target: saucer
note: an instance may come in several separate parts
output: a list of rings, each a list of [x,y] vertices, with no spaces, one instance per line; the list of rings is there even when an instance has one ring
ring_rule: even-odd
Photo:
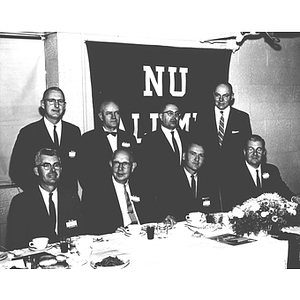
[[[42,249],[38,249],[34,247],[29,247],[27,248],[31,251],[45,251],[49,250],[54,246],[52,245],[48,245],[47,247]]]

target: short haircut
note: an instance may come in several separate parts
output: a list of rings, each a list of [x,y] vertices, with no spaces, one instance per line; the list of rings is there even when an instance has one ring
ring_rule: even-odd
[[[104,109],[108,104],[113,103],[117,106],[118,106],[118,107],[120,111],[120,106],[117,101],[113,100],[106,100],[102,102],[101,103],[99,107],[99,111],[101,114],[104,110]]]
[[[256,142],[261,142],[264,150],[265,148],[265,140],[260,136],[256,134],[252,134],[247,140],[245,145],[245,149],[247,148],[248,144],[249,141]]]
[[[123,152],[127,153],[129,155],[129,159],[131,163],[134,162],[134,158],[133,151],[132,151],[128,148],[127,148],[122,147],[118,149],[113,152],[111,159],[111,161],[113,161],[117,154]]]
[[[169,105],[173,105],[177,107],[180,112],[180,108],[178,104],[173,102],[167,102],[169,103],[165,103],[160,106],[160,108],[159,112],[162,113],[164,112],[165,108]]]
[[[220,83],[219,83],[216,85],[214,90],[220,85],[225,85],[229,87],[230,91],[230,93],[233,93],[233,89],[232,85],[228,82],[222,82]]]
[[[187,153],[192,145],[196,145],[201,146],[204,150],[205,152],[205,147],[203,142],[198,139],[191,139],[187,142],[189,143],[184,144],[183,151],[183,152]]]
[[[50,91],[56,91],[61,92],[64,100],[65,100],[65,96],[63,92],[59,87],[53,86],[54,87],[50,87],[45,90],[43,94],[43,98],[42,98],[43,100],[46,99],[47,96]]]
[[[61,161],[61,160],[57,150],[49,148],[43,148],[41,149],[36,153],[35,158],[35,165],[38,166],[41,162],[41,156],[43,155],[52,156],[56,156],[58,159],[60,163]]]

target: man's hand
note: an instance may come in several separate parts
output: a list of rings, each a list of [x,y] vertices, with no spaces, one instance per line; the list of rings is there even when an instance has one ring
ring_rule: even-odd
[[[176,221],[175,217],[170,215],[168,215],[163,222],[169,224],[170,224],[171,228],[173,228],[177,222]]]

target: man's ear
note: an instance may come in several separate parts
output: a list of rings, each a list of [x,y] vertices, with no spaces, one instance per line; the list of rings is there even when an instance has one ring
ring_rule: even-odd
[[[45,109],[45,104],[44,100],[41,100],[40,103],[41,108],[44,109]]]
[[[112,169],[112,161],[110,159],[109,164]]]
[[[162,115],[164,114],[160,113],[159,112],[159,117],[162,122]]]
[[[101,112],[99,112],[98,115],[101,121],[103,121],[103,117]]]
[[[133,172],[137,166],[137,163],[135,162],[133,162],[131,168],[131,172]]]
[[[38,167],[34,167],[33,170],[36,176],[39,176],[39,172]]]
[[[186,153],[184,151],[182,155],[182,160],[185,160],[186,158]]]

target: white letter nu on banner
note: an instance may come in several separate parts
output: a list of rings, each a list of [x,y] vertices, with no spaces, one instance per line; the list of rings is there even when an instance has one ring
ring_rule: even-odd
[[[184,67],[180,67],[179,70],[179,71],[181,74],[181,82],[182,84],[181,91],[175,91],[175,79],[176,67],[169,67],[168,69],[170,80],[170,94],[174,97],[182,97],[185,95],[186,91],[186,75],[188,72],[188,68]]]
[[[157,94],[157,96],[163,96],[163,85],[162,76],[164,71],[164,67],[162,66],[156,66],[155,68],[158,75],[157,77],[157,81],[152,70],[150,66],[143,66],[143,70],[145,71],[145,89],[143,93],[144,96],[152,96],[153,94],[152,90],[150,88],[150,80]]]

